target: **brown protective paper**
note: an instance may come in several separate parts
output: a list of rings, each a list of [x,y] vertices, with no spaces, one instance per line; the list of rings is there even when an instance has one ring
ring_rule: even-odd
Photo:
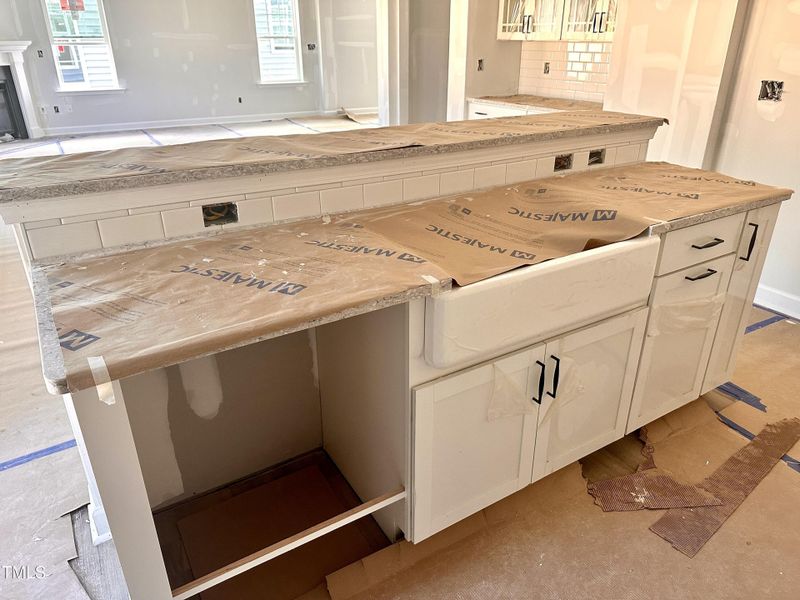
[[[670,543],[676,549],[690,558],[696,555],[779,461],[800,439],[800,418],[791,418],[768,424],[753,440],[734,454],[698,486],[722,500],[720,506],[700,506],[693,508],[672,508],[650,527],[652,531]]]
[[[113,380],[317,324],[328,316],[348,317],[347,311],[373,309],[428,294],[451,277],[463,286],[519,267],[637,236],[653,224],[751,204],[755,202],[787,198],[791,191],[662,163],[649,163],[540,180],[477,193],[349,214],[328,223],[318,220],[260,228],[45,267],[57,338],[43,342],[62,346],[63,370],[49,363],[45,350],[45,374],[55,387],[76,391],[94,384],[86,358],[102,355]]]
[[[419,124],[307,135],[267,136],[217,140],[159,147],[141,147],[49,157],[36,157],[4,160],[0,169],[0,202],[68,195],[235,176],[243,176],[295,169],[331,166],[406,156],[389,151],[419,146],[422,155],[508,144],[515,137],[521,142],[539,141],[572,135],[621,131],[631,127],[660,126],[664,119],[601,111],[575,111],[540,115],[483,120]],[[348,160],[335,159],[344,155],[357,155]]]

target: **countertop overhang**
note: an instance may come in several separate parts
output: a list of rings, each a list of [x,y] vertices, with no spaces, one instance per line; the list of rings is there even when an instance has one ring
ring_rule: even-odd
[[[111,379],[118,379],[448,290],[453,279],[463,286],[504,272],[646,234],[654,235],[786,200],[793,192],[715,173],[662,163],[644,163],[531,181],[484,191],[281,225],[262,226],[113,253],[75,257],[33,266],[34,289],[45,378],[52,392],[77,391],[96,384],[87,358],[102,356]]]
[[[50,157],[7,159],[0,161],[0,207],[44,199],[218,179],[266,174],[424,156],[592,135],[616,133],[646,128],[656,128],[665,122],[662,118],[601,111],[568,111],[550,114],[440,123],[429,123],[310,135],[270,136],[205,141],[171,146],[132,148]]]

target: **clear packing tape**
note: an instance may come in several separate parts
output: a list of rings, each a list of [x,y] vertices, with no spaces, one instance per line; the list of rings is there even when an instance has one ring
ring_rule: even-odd
[[[672,334],[707,328],[718,319],[727,295],[723,292],[712,297],[695,300],[659,305],[652,308],[646,336],[651,337],[663,334]]]

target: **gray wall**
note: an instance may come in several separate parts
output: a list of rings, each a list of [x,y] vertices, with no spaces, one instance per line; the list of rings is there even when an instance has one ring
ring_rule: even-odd
[[[445,121],[447,116],[448,55],[450,20],[450,0],[409,0],[409,123],[416,123],[438,121]]]
[[[105,8],[119,79],[124,91],[105,93],[57,93],[58,80],[49,44],[42,6],[38,0],[0,0],[0,39],[21,39],[34,41],[25,56],[27,73],[35,103],[46,107],[46,114],[39,113],[40,123],[49,133],[66,133],[90,130],[233,120],[301,113],[311,114],[344,106],[358,108],[377,106],[377,86],[374,55],[375,0],[321,0],[322,28],[318,28],[317,3],[313,0],[299,0],[306,85],[259,86],[259,74],[251,0],[136,0],[106,0]],[[319,57],[322,51],[337,66],[326,73],[339,75],[325,85]],[[316,42],[317,50],[308,52],[305,43]],[[62,106],[61,113],[54,114],[53,105]],[[37,58],[37,50],[43,50],[44,58]]]
[[[490,95],[516,94],[518,90],[522,41],[497,41],[498,0],[469,0],[469,25],[467,47],[466,97],[476,97]],[[477,71],[477,61],[480,57],[484,59],[484,71]]]

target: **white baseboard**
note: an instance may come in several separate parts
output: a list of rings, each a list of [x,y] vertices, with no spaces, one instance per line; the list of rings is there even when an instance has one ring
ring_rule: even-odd
[[[800,319],[800,297],[762,284],[758,286],[755,297],[755,304],[793,318]]]
[[[276,113],[270,113],[224,116],[213,116],[153,121],[122,122],[91,125],[56,127],[49,127],[41,130],[44,136],[58,136],[146,129],[193,125],[207,125],[274,120],[293,117],[332,116],[340,113],[336,110],[330,111],[307,111]],[[377,111],[377,107],[351,109],[354,114],[362,114]]]

